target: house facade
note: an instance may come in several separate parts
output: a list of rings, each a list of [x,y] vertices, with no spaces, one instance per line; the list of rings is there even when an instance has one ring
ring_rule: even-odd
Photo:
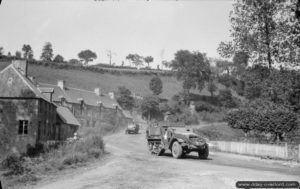
[[[66,123],[57,118],[57,105],[48,100],[48,99],[35,84],[35,83],[30,80],[27,74],[27,63],[24,61],[12,61],[14,62],[0,72],[0,154],[10,153],[11,152],[26,153],[30,148],[34,148],[39,143],[44,143],[51,140],[65,139],[59,135],[61,135],[62,130],[67,130],[62,125]]]
[[[112,125],[126,125],[130,122],[132,122],[132,118],[128,112],[127,115],[123,109],[119,106],[116,100],[113,91],[107,94],[103,94],[100,88],[96,88],[92,91],[70,87],[63,80],[59,80],[56,85],[52,84],[43,83],[39,83],[39,87],[42,89],[48,89],[53,88],[54,90],[52,97],[52,101],[56,104],[60,106],[66,107],[72,112],[83,127],[100,127],[104,123],[108,123]]]

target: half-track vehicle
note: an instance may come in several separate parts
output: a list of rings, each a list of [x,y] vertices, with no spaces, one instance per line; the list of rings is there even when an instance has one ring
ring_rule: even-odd
[[[188,128],[182,123],[165,121],[164,122],[160,122],[156,124],[149,125],[146,131],[146,137],[148,145],[149,151],[153,154],[158,155],[162,155],[165,151],[169,150],[174,158],[180,158],[186,154],[188,154],[191,152],[198,152],[199,158],[203,159],[207,159],[209,154],[209,147],[207,143],[207,139],[198,135]]]
[[[125,134],[138,134],[139,130],[139,124],[135,123],[131,123],[130,125],[129,123],[125,131]]]

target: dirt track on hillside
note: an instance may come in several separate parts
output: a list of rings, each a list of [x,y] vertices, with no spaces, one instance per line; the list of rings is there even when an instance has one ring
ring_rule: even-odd
[[[124,132],[105,137],[106,144],[106,148],[109,153],[101,162],[93,164],[91,168],[80,168],[69,173],[51,180],[44,181],[33,188],[46,189],[81,189],[104,188],[165,188],[177,188],[181,189],[186,188],[226,188],[231,189],[235,188],[236,181],[247,180],[289,180],[300,181],[300,165],[290,164],[283,165],[274,161],[265,160],[237,155],[233,155],[222,153],[211,153],[209,160],[201,160],[197,158],[196,154],[192,154],[182,159],[173,159],[170,154],[159,157],[150,155],[147,149],[145,135],[144,133],[136,135],[125,135]]]

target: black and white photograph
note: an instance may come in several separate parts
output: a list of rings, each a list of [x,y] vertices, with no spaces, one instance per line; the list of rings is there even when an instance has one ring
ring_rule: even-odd
[[[300,189],[300,0],[0,0],[0,189],[246,189],[263,188]]]

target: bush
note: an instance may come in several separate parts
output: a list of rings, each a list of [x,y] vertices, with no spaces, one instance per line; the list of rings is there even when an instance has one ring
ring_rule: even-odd
[[[298,118],[296,114],[287,108],[281,105],[275,104],[269,101],[263,100],[257,100],[247,104],[241,108],[237,110],[231,112],[227,115],[226,119],[228,123],[232,128],[241,129],[246,133],[250,131],[258,132],[273,135],[273,140],[280,139],[278,140],[283,140],[284,135],[288,133],[298,129]]]
[[[88,158],[88,155],[85,153],[77,152],[73,154],[69,154],[63,158],[63,164],[66,165],[72,165],[74,164],[86,162]]]
[[[98,148],[90,148],[88,151],[88,156],[91,157],[96,158],[96,159],[100,157],[103,153],[103,150],[102,150]]]
[[[204,112],[202,111],[211,112],[217,112],[218,110],[216,107],[208,103],[200,101],[199,101],[195,103],[195,110],[198,112]]]
[[[220,102],[221,102],[222,106],[226,107],[227,108],[232,108],[237,107],[237,104],[232,95],[231,91],[228,89],[224,89],[226,90],[220,90],[219,93],[218,97]]]
[[[177,115],[180,122],[184,122],[187,125],[197,124],[199,123],[197,115],[191,113],[189,109],[187,107],[186,109],[184,109],[183,113],[178,115]]]
[[[25,169],[23,165],[24,160],[21,155],[15,154],[10,154],[2,161],[1,166],[2,169],[7,169],[11,171],[11,174],[15,175],[19,175],[24,173]]]

